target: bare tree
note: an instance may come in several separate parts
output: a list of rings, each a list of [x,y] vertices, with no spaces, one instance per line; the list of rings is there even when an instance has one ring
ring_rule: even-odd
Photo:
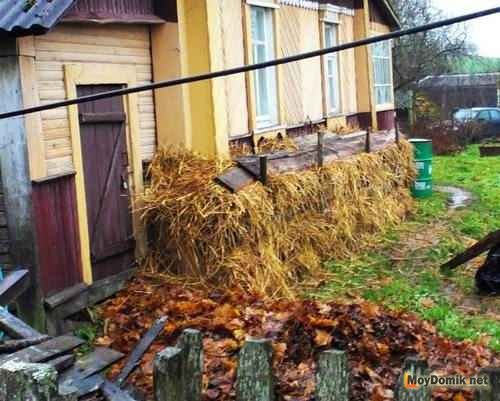
[[[428,75],[435,74],[444,74],[452,71],[453,63],[457,58],[474,53],[474,47],[467,41],[467,31],[465,25],[461,24],[404,37],[395,41],[393,53],[394,57],[394,82],[396,91],[403,91],[419,80]],[[444,18],[443,12],[433,7],[431,0],[394,0],[394,5],[400,18],[403,28],[408,28],[429,23]]]

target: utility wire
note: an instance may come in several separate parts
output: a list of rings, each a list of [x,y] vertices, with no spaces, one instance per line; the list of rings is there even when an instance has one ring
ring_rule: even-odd
[[[47,110],[90,102],[102,99],[131,94],[146,91],[164,88],[232,75],[266,68],[303,60],[358,47],[372,44],[405,36],[419,33],[495,14],[500,12],[500,7],[493,8],[431,23],[408,29],[400,30],[377,36],[335,46],[259,63],[224,70],[171,80],[157,82],[149,84],[110,91],[47,104],[3,113],[0,114],[0,120]]]

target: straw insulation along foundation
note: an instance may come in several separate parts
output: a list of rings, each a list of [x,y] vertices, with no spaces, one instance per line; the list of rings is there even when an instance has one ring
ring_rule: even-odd
[[[390,225],[402,221],[411,208],[412,202],[408,188],[414,176],[411,147],[406,141],[398,145],[391,145],[376,153],[358,155],[346,160],[338,161],[323,168],[271,176],[267,188],[257,182],[234,194],[216,184],[213,179],[232,163],[209,160],[185,151],[164,150],[157,153],[151,167],[152,183],[145,196],[143,218],[152,234],[147,265],[149,271],[175,276],[183,280],[210,285],[237,287],[271,296],[292,296],[298,285],[323,275],[322,261],[347,257],[367,247],[374,238]]]

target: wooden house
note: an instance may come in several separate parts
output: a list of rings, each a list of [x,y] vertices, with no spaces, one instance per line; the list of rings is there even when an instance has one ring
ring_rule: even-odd
[[[157,146],[180,145],[208,155],[227,157],[231,141],[253,141],[260,136],[299,134],[312,123],[333,127],[349,124],[389,130],[394,124],[391,47],[389,42],[314,59],[231,77],[56,109],[0,121],[0,163],[3,179],[7,229],[0,228],[0,243],[9,254],[5,260],[13,264],[31,266],[32,290],[20,301],[20,311],[39,328],[45,323],[43,299],[63,291],[75,294],[97,283],[104,289],[116,277],[123,277],[145,251],[145,234],[136,210],[140,205],[134,201],[143,189],[144,163],[151,159]],[[7,111],[145,83],[235,67],[352,41],[398,28],[398,21],[389,0],[105,0],[101,1],[83,0],[11,0],[0,5],[0,111]]]

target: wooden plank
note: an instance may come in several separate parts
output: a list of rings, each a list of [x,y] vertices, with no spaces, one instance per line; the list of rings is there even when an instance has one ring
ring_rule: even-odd
[[[66,289],[45,299],[45,305],[51,310],[55,309],[60,306],[68,302],[72,301],[75,297],[79,295],[83,292],[87,290],[88,286],[84,283],[80,283],[76,285]]]
[[[226,171],[221,175],[215,178],[216,182],[228,189],[232,192],[235,193],[256,181],[253,175],[250,174],[245,170],[240,167],[233,167]]]
[[[0,352],[2,354],[15,352],[21,350],[30,346],[37,345],[52,339],[48,336],[43,335],[36,338],[31,339],[11,340],[5,341],[0,344]]]
[[[69,355],[64,355],[55,359],[48,361],[48,364],[54,368],[59,373],[63,372],[75,364],[76,359],[75,355],[71,354]]]
[[[109,381],[105,380],[102,386],[101,385],[101,390],[102,394],[106,397],[107,401],[136,401],[129,393],[123,390],[117,385]]]
[[[72,382],[71,385],[65,385],[59,384],[59,394],[64,395],[76,393],[78,397],[82,397],[88,394],[98,391],[104,382],[104,378],[100,375],[94,375],[87,378],[76,382]]]
[[[97,281],[90,285],[88,289],[89,297],[89,305],[93,305],[98,303],[108,298],[124,288],[127,281],[131,279],[136,269],[130,269],[113,276]]]
[[[11,360],[16,360],[29,363],[41,363],[62,355],[78,347],[84,343],[84,341],[74,336],[62,336],[50,340],[41,344],[32,346],[4,357],[0,358],[0,363],[4,363]]]
[[[491,233],[471,247],[464,252],[458,255],[454,258],[441,266],[441,269],[453,269],[469,261],[485,252],[489,250],[498,244],[500,244],[500,230]]]
[[[11,314],[4,308],[0,308],[0,329],[7,333],[11,337],[15,339],[20,339],[37,338],[42,336],[42,334],[25,323],[21,320]]]
[[[135,348],[127,361],[125,366],[117,378],[115,382],[122,389],[128,377],[139,364],[144,354],[151,345],[156,338],[163,330],[168,319],[167,317],[162,317],[156,321],[154,325],[150,328]]]
[[[27,290],[30,284],[30,280],[29,271],[24,269],[11,272],[0,283],[0,305],[8,305],[15,301],[17,298]]]
[[[74,366],[60,376],[60,384],[64,386],[72,386],[72,383],[80,381],[101,372],[124,357],[123,354],[108,348],[99,347],[92,352],[77,360]]]
[[[102,112],[98,113],[80,113],[79,115],[80,123],[83,124],[108,123],[117,123],[126,121],[126,116],[124,112]]]

